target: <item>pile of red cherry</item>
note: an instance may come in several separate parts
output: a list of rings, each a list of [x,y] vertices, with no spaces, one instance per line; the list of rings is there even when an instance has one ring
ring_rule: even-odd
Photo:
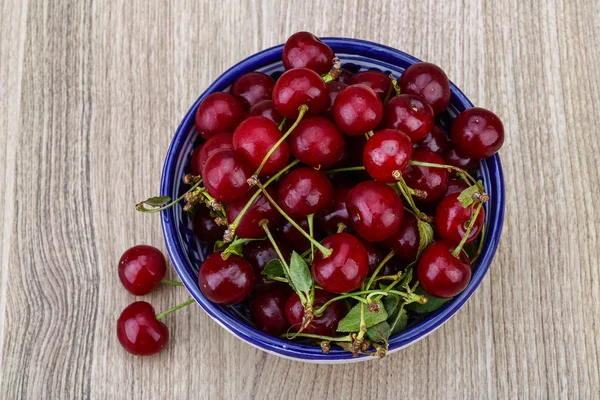
[[[223,306],[248,301],[254,327],[271,335],[319,342],[326,352],[332,342],[354,353],[385,354],[389,337],[405,328],[410,316],[434,310],[465,289],[471,278],[471,266],[481,249],[485,210],[482,206],[488,199],[481,181],[475,180],[468,171],[478,166],[479,161],[498,152],[504,140],[502,121],[493,113],[481,108],[466,109],[453,120],[448,135],[435,118],[445,112],[450,100],[450,81],[438,66],[423,61],[407,68],[398,80],[375,69],[354,74],[342,69],[331,48],[309,32],[299,32],[288,38],[281,57],[286,71],[277,80],[256,71],[245,74],[236,79],[227,92],[209,94],[198,107],[195,123],[203,142],[193,151],[185,181],[192,188],[182,197],[199,240],[216,248],[199,267],[198,281],[201,292],[210,300]],[[168,338],[166,328],[149,304],[138,302],[125,309],[118,323],[118,337],[125,348],[136,354],[151,354],[161,350]],[[141,263],[138,247],[123,255],[121,279],[127,287],[146,286],[133,294],[145,294],[164,278],[164,258],[154,248]],[[157,212],[179,203],[160,196],[138,204],[139,211]]]

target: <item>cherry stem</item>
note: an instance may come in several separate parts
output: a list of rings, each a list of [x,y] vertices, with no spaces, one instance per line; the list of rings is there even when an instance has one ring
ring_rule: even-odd
[[[462,179],[469,185],[478,185],[483,192],[484,189],[469,173],[462,169],[451,165],[444,164],[440,164],[424,162],[414,160],[410,160],[408,163],[409,165],[425,167],[436,168],[441,168],[446,169],[457,172]]]
[[[156,319],[159,320],[172,313],[193,303],[196,301],[193,299],[191,299],[174,307],[164,311],[156,315]]]
[[[185,198],[188,193],[190,193],[201,185],[202,181],[201,179],[194,184],[191,188],[179,197],[171,202],[165,205],[158,208],[150,209],[145,208],[146,201],[141,202],[136,205],[136,209],[139,211],[149,213],[154,213],[162,211],[169,208],[178,203]]]
[[[462,249],[469,237],[471,231],[479,214],[482,207],[483,203],[478,203],[476,208],[475,213],[473,213],[469,222],[469,224],[461,241],[457,247],[456,247],[452,253],[453,256],[458,258],[459,255]]]
[[[163,279],[161,282],[161,283],[176,286],[184,286],[182,282],[175,281]]]
[[[390,74],[389,77],[391,82],[390,89],[390,94],[388,94],[388,98],[386,98],[386,103],[388,99],[389,101],[389,97],[391,97],[391,93],[392,89],[394,91],[396,96],[399,96],[401,93],[401,91],[397,82],[397,81],[393,75],[394,74]]]
[[[313,224],[314,214],[311,214],[307,216],[307,221],[309,229],[309,233],[312,239],[313,238],[314,240],[314,229]],[[312,242],[311,243],[310,253],[311,255],[310,259],[311,263],[314,258],[314,246]]]
[[[341,62],[339,58],[338,57],[334,57],[332,61],[333,61],[333,65],[331,70],[326,74],[325,74],[321,77],[325,83],[328,83],[333,81],[337,79],[339,76],[341,72]]]
[[[365,168],[364,166],[356,166],[354,167],[348,167],[335,169],[323,171],[326,174],[342,172],[361,171],[366,169]]]
[[[287,118],[284,117],[278,127],[278,128],[281,132],[284,126],[287,121]]]
[[[360,303],[360,319],[359,332],[356,338],[356,339],[358,343],[362,343],[363,338],[367,330],[365,320],[364,314],[365,314],[364,310],[366,305],[364,303]]]
[[[471,261],[471,265],[473,265],[477,260],[481,254],[482,253],[485,237],[485,223],[482,227],[481,231],[481,235],[477,251],[474,257]]]
[[[314,239],[297,224],[292,218],[287,215],[284,211],[268,193],[260,182],[256,182],[258,186],[265,196],[273,206],[273,207],[277,209],[280,214],[290,222],[290,224],[294,227],[313,244],[322,253],[325,258],[329,257],[333,251],[325,247],[318,242]]]
[[[339,222],[337,225],[337,233],[339,233],[344,232],[347,227],[343,222]]]
[[[377,267],[367,284],[366,289],[367,291],[370,288],[374,281],[374,280],[380,271],[389,260],[395,255],[395,251],[391,250],[388,254],[380,263]]]
[[[272,146],[263,159],[261,163],[256,171],[253,176],[258,177],[258,176],[271,155],[275,152],[279,145],[285,141],[287,137],[291,134],[300,122],[305,114],[308,110],[308,106],[304,104],[298,108],[299,112],[298,116],[295,122],[281,138]]]
[[[296,337],[301,337],[331,341],[336,342],[351,342],[351,340],[350,335],[345,336],[341,337],[332,337],[312,334],[302,333],[287,333],[280,336],[288,339],[292,339]]]
[[[417,218],[426,222],[432,222],[431,218],[420,211],[417,207],[413,199],[411,194],[412,190],[406,183],[400,173],[399,173],[394,177],[398,180],[397,185],[404,198],[406,199],[414,213]]]
[[[384,296],[388,295],[388,292],[378,289],[374,289],[372,290],[363,290],[356,292],[352,292],[343,294],[339,296],[333,298],[326,302],[321,306],[314,312],[315,316],[320,316],[325,310],[328,306],[337,301],[348,298],[353,298],[356,296],[366,295],[373,294],[380,294]],[[364,298],[360,298],[360,301],[366,304],[366,300]]]

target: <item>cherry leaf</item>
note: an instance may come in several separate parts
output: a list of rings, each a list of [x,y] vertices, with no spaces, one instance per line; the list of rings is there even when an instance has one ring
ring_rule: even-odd
[[[152,197],[144,201],[143,201],[136,205],[136,210],[143,212],[153,211],[152,210],[152,208],[157,207],[163,206],[163,205],[171,200],[171,198],[167,196],[155,196],[157,197]]]
[[[452,298],[439,298],[432,296],[428,294],[420,287],[415,290],[415,294],[421,295],[425,295],[428,299],[425,304],[421,304],[418,302],[411,303],[406,306],[409,310],[419,313],[425,313],[434,311],[440,308]]]
[[[381,300],[376,301],[379,311],[370,311],[367,305],[363,303],[360,303],[354,306],[343,319],[339,322],[337,330],[339,332],[358,332],[360,329],[360,324],[361,304],[364,308],[364,316],[365,326],[368,328],[386,320],[388,315]]]
[[[283,266],[282,262],[278,259],[273,259],[268,262],[265,267],[261,273],[263,275],[267,275],[267,276],[272,278],[285,277]]]
[[[458,197],[458,199],[462,206],[464,208],[468,207],[474,204],[475,202],[472,195],[481,191],[482,183],[480,180],[478,183],[463,190]]]
[[[313,284],[313,279],[306,262],[298,253],[294,251],[291,256],[290,269],[290,278],[293,285],[296,289],[302,292],[307,293],[309,292]]]
[[[427,246],[433,242],[433,236],[434,234],[433,227],[428,223],[417,218],[417,223],[419,234],[420,239],[419,244],[417,255],[417,260],[419,259],[422,253]]]
[[[408,320],[408,316],[406,310],[401,306],[397,313],[387,320],[390,327],[391,334],[395,334],[405,329],[407,325]]]
[[[382,342],[387,343],[389,338],[392,333],[390,326],[387,321],[383,321],[367,329],[367,335],[371,341],[376,342]]]
[[[217,241],[215,244],[214,251],[221,251],[223,252],[221,256],[225,260],[232,254],[239,256],[243,256],[243,245],[248,242],[260,240],[264,240],[263,238],[257,239],[242,238],[238,238],[229,243],[226,243],[222,241]]]

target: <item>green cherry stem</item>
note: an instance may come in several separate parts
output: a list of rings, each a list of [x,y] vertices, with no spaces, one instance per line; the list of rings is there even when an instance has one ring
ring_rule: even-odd
[[[202,180],[200,179],[187,191],[182,195],[176,199],[165,205],[157,208],[150,209],[146,208],[146,204],[149,199],[136,204],[137,211],[148,213],[154,213],[162,211],[169,208],[178,203],[185,198],[188,194],[193,192],[196,189],[202,184]],[[167,198],[169,200],[171,200]]]
[[[399,173],[394,176],[397,180],[397,186],[403,196],[407,201],[413,212],[417,218],[426,222],[432,222],[431,217],[427,216],[419,210],[414,201],[411,194],[412,190],[406,183],[400,173],[397,171],[395,171]]]
[[[328,174],[330,174],[342,172],[361,171],[366,169],[365,168],[364,166],[357,166],[355,167],[348,167],[335,169],[323,171],[323,173]]]
[[[333,63],[332,69],[326,74],[322,75],[321,77],[325,83],[328,83],[333,81],[337,79],[339,76],[341,72],[341,62],[339,58],[338,57],[334,57],[332,61]]]
[[[409,165],[425,167],[436,168],[441,168],[446,169],[457,172],[462,179],[469,185],[478,185],[482,191],[485,189],[478,184],[478,183],[469,173],[462,169],[451,165],[431,163],[418,161],[414,160],[410,160],[408,163]]]
[[[349,335],[341,337],[332,337],[312,334],[302,333],[287,333],[280,336],[283,338],[292,339],[296,337],[301,337],[331,341],[336,342],[351,342],[351,339]]]
[[[309,230],[310,237],[314,239],[314,225],[313,227],[314,214],[307,215],[307,219]],[[312,242],[311,241],[310,255],[310,259],[311,263],[314,258],[314,246]]]
[[[453,256],[458,258],[459,255],[468,238],[483,205],[483,203],[478,203],[475,211],[471,217],[469,224],[461,241],[457,247],[456,247],[452,253]]]
[[[481,231],[481,235],[477,251],[475,255],[471,261],[471,265],[473,265],[477,260],[481,254],[483,249],[483,245],[485,240],[485,223],[482,227]]]
[[[182,282],[175,281],[163,279],[161,282],[161,283],[176,286],[184,286]]]
[[[164,311],[156,315],[156,319],[159,320],[172,313],[193,303],[196,301],[193,299],[191,299],[174,307]]]
[[[284,126],[285,126],[286,121],[287,123],[287,118],[284,117],[278,127],[279,130],[282,131]]]
[[[369,290],[375,279],[380,271],[389,260],[395,255],[395,251],[391,250],[388,254],[380,263],[377,267],[367,284],[366,289],[367,290]]]

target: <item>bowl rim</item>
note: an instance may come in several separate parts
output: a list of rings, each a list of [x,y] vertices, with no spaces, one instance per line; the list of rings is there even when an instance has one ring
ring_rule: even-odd
[[[318,346],[292,342],[270,336],[236,319],[223,310],[221,306],[214,304],[204,297],[197,286],[196,278],[187,273],[186,258],[178,244],[176,237],[173,209],[168,209],[161,212],[162,228],[168,253],[176,271],[188,291],[213,320],[237,337],[256,347],[273,354],[302,361],[323,362],[353,362],[352,354],[341,349],[333,348],[329,354],[323,354]],[[389,339],[389,353],[405,347],[423,338],[445,323],[459,310],[479,286],[489,268],[499,242],[504,216],[504,182],[502,168],[498,154],[483,161],[486,165],[488,176],[484,183],[490,195],[490,200],[486,205],[489,230],[474,273],[466,289],[443,307],[433,312],[425,319]],[[280,60],[283,43],[254,54],[237,63],[223,73],[201,94],[188,111],[178,127],[167,152],[162,173],[160,192],[162,196],[170,196],[173,189],[176,164],[179,152],[195,120],[195,113],[201,101],[210,93],[223,90],[232,83],[234,79],[242,74]],[[321,39],[337,52],[357,55],[392,64],[402,61],[412,63],[420,62],[420,60],[402,51],[373,42],[349,38],[326,37]],[[474,106],[457,86],[450,82],[452,96],[466,109]],[[361,355],[358,360],[375,358]]]

